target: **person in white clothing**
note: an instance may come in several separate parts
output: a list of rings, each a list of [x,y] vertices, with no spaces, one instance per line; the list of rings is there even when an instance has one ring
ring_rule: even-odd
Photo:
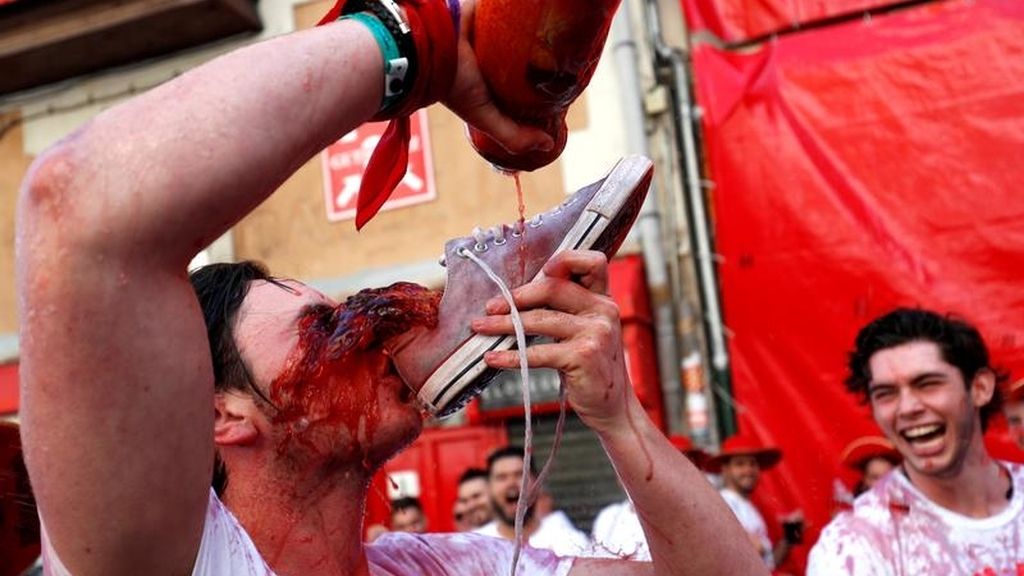
[[[1009,380],[1003,387],[1003,396],[1004,400],[1003,411],[1007,424],[1010,437],[1019,449],[1024,449],[1024,378],[1019,378],[1011,382]]]
[[[858,496],[871,488],[887,474],[900,465],[902,457],[892,444],[884,437],[871,435],[856,438],[845,447],[840,456],[840,460],[843,466],[857,473],[859,477],[853,491],[853,496]]]
[[[1000,409],[1000,381],[1006,377],[991,364],[986,344],[977,329],[963,320],[922,309],[896,309],[861,328],[848,361],[847,389],[867,401],[878,426],[903,457],[902,464],[855,500],[852,510],[839,513],[823,530],[809,557],[809,576],[860,575],[947,574],[986,576],[1024,574],[1024,470],[1018,465],[992,459],[984,445],[983,436],[989,417]]]
[[[650,560],[650,551],[641,524],[631,500],[627,498],[625,501],[611,503],[601,510],[596,517],[591,532],[595,555],[606,555],[636,560]],[[710,455],[695,446],[687,436],[676,435],[669,438],[670,442],[698,468],[703,469]]]
[[[423,414],[384,348],[384,340],[431,318],[429,292],[406,284],[362,293],[341,304],[300,282],[275,278],[253,263],[216,264],[188,274],[193,257],[252,211],[319,150],[374,117],[439,101],[515,153],[551,147],[551,140],[541,129],[519,125],[498,112],[481,77],[471,45],[474,3],[452,0],[351,0],[337,5],[355,13],[324,25],[240,48],[107,110],[36,159],[22,187],[17,218],[17,286],[21,323],[21,412],[25,457],[46,540],[45,562],[51,575],[230,575],[501,574],[512,567],[513,543],[464,534],[444,536],[389,534],[366,546],[361,531],[370,480],[386,461],[419,436]],[[665,441],[632,392],[625,369],[617,308],[608,296],[607,257],[601,252],[566,251],[545,263],[543,280],[520,286],[514,293],[527,332],[555,339],[527,348],[528,365],[559,370],[571,407],[599,437],[649,532],[654,564],[562,558],[548,551],[526,550],[524,563],[533,574],[558,574],[613,570],[620,574],[749,573],[755,558],[741,547],[742,529],[712,500],[699,473]],[[496,300],[470,326],[479,335],[512,335],[508,306]],[[516,351],[488,353],[483,361],[496,370],[519,367]],[[636,444],[643,443],[654,462],[654,477],[648,478],[648,462]],[[350,312],[373,304],[377,320]],[[395,75],[415,69],[410,88]],[[389,135],[401,138],[400,122]]]
[[[457,498],[453,510],[455,518],[456,531],[463,532],[471,531],[482,526],[490,521],[493,516],[488,493],[488,476],[486,470],[478,468],[469,468],[460,476],[457,487]]]
[[[758,553],[769,568],[780,566],[788,555],[794,542],[785,537],[773,545],[763,516],[750,499],[759,482],[761,472],[772,468],[781,460],[782,454],[777,448],[763,446],[756,439],[743,435],[735,435],[724,441],[718,454],[708,460],[706,467],[709,471],[720,474],[722,485],[720,494],[744,528]],[[786,522],[791,523],[799,534],[802,526],[802,515],[798,512],[786,517]]]
[[[495,451],[489,455],[487,463],[488,477],[488,487],[494,519],[473,532],[477,534],[508,540],[515,540],[515,514],[520,495],[521,481],[524,468],[523,448],[516,446],[506,446]],[[534,503],[527,505],[523,526],[524,541],[534,548],[550,550],[559,555],[579,556],[589,554],[590,542],[584,533],[575,528],[567,517],[559,511],[554,511],[542,517],[537,517]],[[536,472],[531,462],[530,476],[532,481],[536,480]]]
[[[642,528],[631,501],[627,499],[620,502],[614,502],[601,509],[596,517],[591,531],[595,553],[599,555],[607,555],[636,560],[650,560],[650,554]]]

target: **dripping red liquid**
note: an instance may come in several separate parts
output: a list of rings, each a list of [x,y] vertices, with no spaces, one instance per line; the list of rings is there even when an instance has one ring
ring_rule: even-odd
[[[278,448],[283,451],[292,442],[297,442],[317,453],[334,448],[339,437],[349,439],[353,457],[368,466],[366,445],[371,444],[389,404],[407,404],[411,395],[395,372],[381,345],[387,338],[416,326],[436,326],[440,293],[409,283],[398,283],[386,288],[363,290],[336,307],[323,305],[307,307],[297,323],[299,341],[282,372],[271,384],[270,398],[276,409],[274,422],[288,425],[288,433]]]
[[[525,235],[526,231],[525,220],[525,212],[526,210],[521,181],[519,172],[514,172],[513,177],[515,182],[517,198],[518,217],[517,224],[518,229]],[[525,273],[526,265],[526,242],[520,242],[518,249],[519,263],[519,284],[526,283]]]

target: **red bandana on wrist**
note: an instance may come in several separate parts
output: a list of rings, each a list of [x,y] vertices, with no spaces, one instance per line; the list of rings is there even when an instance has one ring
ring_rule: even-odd
[[[416,53],[418,69],[415,83],[402,98],[396,108],[388,111],[386,115],[378,114],[373,120],[391,119],[389,124],[371,156],[362,179],[356,208],[356,226],[359,230],[377,213],[404,177],[407,169],[410,134],[410,115],[419,109],[441,100],[450,90],[456,72],[459,7],[458,0],[397,0],[404,9],[410,26]],[[317,25],[323,25],[337,20],[347,0],[338,1]]]

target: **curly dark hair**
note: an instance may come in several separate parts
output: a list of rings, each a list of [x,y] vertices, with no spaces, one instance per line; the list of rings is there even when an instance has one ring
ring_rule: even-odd
[[[950,314],[943,315],[926,309],[898,308],[872,321],[861,329],[856,337],[854,350],[848,355],[848,374],[844,384],[849,392],[859,395],[865,403],[869,402],[869,387],[872,377],[870,369],[870,359],[877,352],[911,342],[920,341],[936,343],[944,361],[958,368],[968,388],[979,371],[988,370],[995,374],[996,384],[992,399],[980,409],[982,429],[986,429],[989,419],[1001,408],[1002,402],[1001,384],[1008,378],[1008,374],[991,365],[987,347],[979,331],[971,324]]]

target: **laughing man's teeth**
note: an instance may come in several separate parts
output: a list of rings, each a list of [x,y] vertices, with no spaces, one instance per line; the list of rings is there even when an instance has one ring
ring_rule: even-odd
[[[918,438],[937,432],[941,429],[941,425],[934,424],[932,425],[927,425],[914,427],[903,431],[903,435],[909,439],[913,439]]]

